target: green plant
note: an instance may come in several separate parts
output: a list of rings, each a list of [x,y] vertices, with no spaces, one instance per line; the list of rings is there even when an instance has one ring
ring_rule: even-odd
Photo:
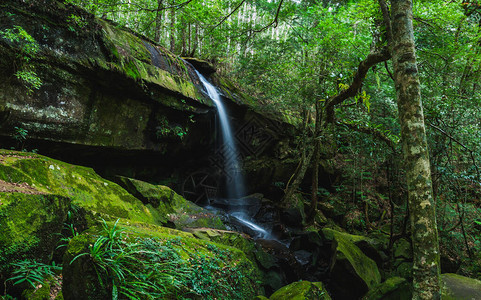
[[[172,137],[176,137],[181,139],[181,140],[187,135],[188,129],[176,124],[177,125],[171,125],[165,117],[164,117],[160,119],[159,126],[156,127],[156,135],[158,139],[163,138]]]
[[[104,220],[102,233],[89,248],[89,252],[77,255],[71,263],[83,256],[88,256],[94,264],[99,282],[102,287],[111,289],[112,298],[116,299],[121,296],[131,299],[151,299],[168,298],[186,287],[184,283],[191,271],[180,256],[169,247],[162,245],[160,241],[153,239],[137,239],[132,241],[125,237],[123,231],[117,227],[118,221],[110,228]]]
[[[43,83],[42,81],[36,73],[35,71],[31,70],[22,70],[16,72],[15,75],[17,79],[21,80],[28,89],[29,94],[33,93],[33,89],[37,90],[41,87]]]
[[[68,28],[71,32],[73,32],[77,33],[77,29],[84,29],[88,24],[86,20],[85,22],[84,17],[72,14],[71,15],[67,17],[67,22],[69,23]]]
[[[42,81],[35,71],[33,66],[29,61],[38,54],[40,47],[36,40],[21,26],[14,26],[13,28],[5,29],[4,31],[0,31],[0,37],[8,40],[20,49],[17,53],[17,70],[14,74],[16,78],[22,82],[27,89],[27,94],[31,95],[34,91],[39,89],[43,85]]]
[[[25,142],[28,136],[28,130],[25,129],[21,127],[16,127],[18,126],[14,127],[14,134],[12,137],[17,143],[17,145],[18,149],[23,151]]]
[[[30,58],[37,54],[39,50],[39,46],[35,39],[26,31],[23,27],[15,25],[13,27],[0,32],[0,36],[19,46],[21,51],[17,55],[22,57],[26,62],[30,61]]]
[[[252,297],[252,290],[255,289],[256,283],[252,278],[245,278],[242,264],[235,264],[231,267],[227,267],[227,261],[232,260],[232,256],[230,252],[219,248],[213,245],[209,245],[206,247],[216,255],[208,256],[201,254],[195,254],[188,260],[194,270],[188,282],[189,286],[195,294],[203,299],[215,299],[219,298],[226,299],[246,299]]]
[[[62,267],[58,266],[53,261],[52,265],[47,265],[33,260],[28,259],[18,262],[10,264],[14,269],[11,276],[4,283],[10,282],[14,285],[18,285],[25,282],[29,284],[34,288],[39,284],[46,280],[49,277],[55,276],[57,272],[61,271]]]

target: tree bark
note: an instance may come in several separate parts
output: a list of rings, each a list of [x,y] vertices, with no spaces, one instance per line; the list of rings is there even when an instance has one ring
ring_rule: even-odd
[[[321,132],[321,119],[322,121],[321,111],[322,109],[319,101],[316,101],[315,107],[316,109],[316,114],[314,136],[314,155],[314,161],[312,167],[312,172],[311,195],[311,202],[309,210],[307,214],[307,218],[306,222],[311,225],[314,221],[317,209],[318,198],[318,194],[319,182],[318,183],[319,175],[320,153],[320,138],[319,136]]]
[[[175,13],[175,9],[173,6],[174,2],[171,2],[172,7],[170,11],[170,51],[175,53]]]
[[[414,257],[413,270],[413,284],[414,288],[413,299],[440,299],[440,262],[438,238],[434,203],[432,195],[432,184],[431,180],[429,156],[427,145],[418,71],[416,60],[412,20],[412,0],[392,0],[391,12],[392,26],[392,54],[395,84],[401,128],[401,136],[407,180],[408,194],[408,200],[410,215]]]
[[[155,42],[159,43],[160,41],[162,28],[162,24],[163,4],[163,0],[158,0],[158,2],[155,20]]]

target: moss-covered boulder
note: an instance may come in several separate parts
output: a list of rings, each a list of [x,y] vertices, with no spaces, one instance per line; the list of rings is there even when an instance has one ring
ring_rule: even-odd
[[[46,193],[29,194],[18,192],[0,192],[0,274],[7,270],[10,263],[25,259],[29,257],[34,258],[39,262],[48,263],[52,257],[55,248],[59,239],[58,233],[60,233],[63,228],[70,202],[69,198],[65,196]],[[0,187],[7,184],[0,181]]]
[[[362,299],[365,300],[408,300],[412,298],[412,287],[410,283],[406,279],[398,277],[393,277],[388,279],[382,283],[372,288]]]
[[[364,237],[352,235],[334,230],[329,228],[325,228],[321,231],[327,239],[333,241],[333,252],[330,269],[330,275],[331,279],[329,288],[335,298],[346,299],[356,299],[361,297],[370,289],[377,285],[381,282],[381,276],[378,268],[375,262],[363,253],[354,243],[356,241],[364,240]]]
[[[21,183],[34,189],[39,194],[52,194],[71,199],[71,204],[81,208],[90,215],[98,214],[107,218],[121,218],[155,224],[161,224],[165,223],[165,217],[150,205],[146,205],[118,185],[101,177],[90,168],[73,165],[49,158],[41,155],[7,150],[0,150],[0,180],[10,183]]]
[[[315,300],[330,300],[331,298],[321,282],[317,282],[299,281],[300,282],[295,282],[281,288],[271,295],[270,300]]]
[[[286,263],[285,255],[279,255],[279,252],[273,251],[267,247],[265,243],[256,243],[250,238],[247,235],[236,232],[223,230],[217,230],[209,228],[192,228],[187,230],[197,238],[222,244],[227,246],[234,247],[244,252],[250,261],[256,264],[261,276],[262,286],[266,294],[270,294],[281,287],[286,284],[286,272],[282,269],[286,268],[292,270],[291,266]]]
[[[102,178],[91,169],[66,163],[33,153],[26,153],[8,150],[0,150],[0,225],[2,229],[0,236],[0,274],[7,269],[9,263],[30,257],[45,263],[50,261],[60,239],[69,212],[77,214],[83,224],[73,224],[78,231],[98,224],[100,218],[111,220],[123,219],[127,222],[141,222],[154,225],[164,225],[172,221],[180,227],[212,226],[223,229],[223,225],[219,218],[190,203],[166,187],[149,185],[145,183],[134,181],[147,198],[151,199],[150,203],[145,204],[117,184]],[[150,195],[148,187],[152,189]]]
[[[63,284],[63,294],[65,299],[110,299],[117,293],[126,293],[130,290],[142,289],[146,293],[162,292],[156,297],[166,299],[184,297],[195,299],[215,298],[230,299],[250,299],[261,292],[258,288],[259,272],[256,266],[239,249],[208,241],[195,238],[192,234],[176,230],[143,223],[133,223],[122,220],[117,223],[107,222],[106,229],[93,228],[71,240],[64,257]],[[163,289],[157,289],[152,286],[136,286],[139,277],[146,283],[154,283]],[[102,237],[110,237],[115,234],[116,238],[108,238],[104,246],[97,247]],[[125,275],[122,279],[113,272],[114,268]]]
[[[218,229],[225,229],[225,226],[218,216],[185,199],[167,186],[151,184],[138,180],[121,176],[117,176],[117,182],[130,193],[140,199],[144,204],[153,206],[161,215],[166,217],[166,221],[175,224],[176,229],[197,228],[203,227]]]
[[[451,273],[447,273],[442,275],[442,280],[443,284],[442,293],[442,299],[451,300],[462,300],[481,299],[481,281],[474,279]]]

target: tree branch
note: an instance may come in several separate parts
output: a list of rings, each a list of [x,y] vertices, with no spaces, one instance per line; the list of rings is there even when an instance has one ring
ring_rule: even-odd
[[[222,19],[219,23],[214,26],[211,30],[212,31],[219,26],[224,22],[233,14],[246,2],[246,0],[242,0],[231,12]]]
[[[339,126],[341,126],[339,125],[345,126],[354,131],[358,131],[359,132],[368,134],[373,136],[386,143],[393,151],[394,152],[396,152],[396,147],[397,143],[396,143],[388,137],[381,132],[374,128],[369,127],[361,125],[362,124],[352,124],[344,122],[340,122],[338,120],[335,124]]]
[[[328,99],[326,103],[326,108],[328,111],[333,109],[337,105],[341,103],[349,98],[354,96],[357,94],[361,87],[366,75],[370,68],[379,63],[389,60],[391,57],[390,53],[387,48],[383,48],[381,52],[370,53],[365,60],[361,61],[355,74],[351,84],[347,89],[343,90],[338,94]]]
[[[275,26],[273,27],[277,27],[278,23],[278,19],[281,8],[282,5],[284,0],[280,0],[279,5],[278,5],[275,17],[273,21],[265,26],[259,29],[253,29],[252,32],[260,32],[268,28],[273,25]]]

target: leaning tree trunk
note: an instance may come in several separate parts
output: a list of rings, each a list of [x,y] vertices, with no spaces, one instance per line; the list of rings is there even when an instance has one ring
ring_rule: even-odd
[[[411,225],[414,257],[413,272],[413,284],[414,288],[413,299],[440,299],[440,260],[434,201],[432,195],[432,186],[423,112],[420,94],[420,85],[415,54],[415,47],[412,22],[412,0],[392,0],[391,14],[392,18],[392,56],[400,122],[401,126],[401,135],[408,189],[409,210],[411,214]]]

